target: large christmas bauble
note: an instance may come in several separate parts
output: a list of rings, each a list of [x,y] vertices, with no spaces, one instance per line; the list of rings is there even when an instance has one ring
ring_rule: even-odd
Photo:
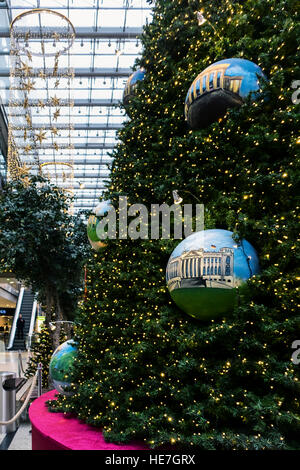
[[[178,307],[191,316],[198,319],[205,320],[215,319],[232,312],[236,302],[238,288],[248,279],[259,272],[259,263],[257,253],[251,244],[245,240],[237,242],[232,238],[233,233],[229,231],[220,229],[212,229],[193,233],[181,242],[172,253],[168,262],[166,273],[167,284],[171,297]]]
[[[54,352],[51,358],[49,368],[49,373],[50,379],[54,386],[56,390],[60,393],[69,396],[73,393],[69,389],[70,389],[72,380],[72,369],[74,362],[74,360],[77,354],[77,349],[73,340],[68,340],[60,345]]]
[[[138,82],[144,79],[145,73],[146,73],[144,68],[140,68],[140,69],[133,73],[128,79],[124,90],[123,97],[123,104],[126,106],[129,102],[131,97],[134,96],[137,85]]]
[[[93,249],[98,250],[105,247],[106,245],[98,236],[97,231],[97,227],[102,217],[106,216],[112,207],[110,201],[102,201],[94,210],[94,214],[89,217],[87,225],[87,235],[90,243]]]
[[[250,94],[252,100],[259,96],[258,91],[260,87],[260,78],[265,76],[259,66],[248,60],[237,58],[232,58],[219,61],[209,66],[197,76],[190,87],[185,100],[185,117],[189,125],[193,129],[199,129],[207,126],[224,116],[228,108],[239,107]]]

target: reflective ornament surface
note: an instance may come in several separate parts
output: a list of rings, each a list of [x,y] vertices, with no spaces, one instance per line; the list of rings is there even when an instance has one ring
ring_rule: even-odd
[[[203,320],[214,319],[230,313],[233,309],[237,300],[237,292],[239,287],[252,276],[259,273],[259,263],[257,253],[251,244],[245,240],[237,242],[232,238],[233,232],[220,229],[212,229],[193,233],[179,244],[172,253],[168,262],[166,273],[167,284],[171,297],[178,307],[186,313],[195,318]]]
[[[124,90],[123,97],[123,104],[126,106],[128,104],[131,97],[134,96],[137,85],[138,82],[144,79],[146,73],[144,68],[140,68],[140,69],[134,72],[128,79]]]
[[[69,390],[71,385],[72,379],[72,369],[74,362],[74,360],[77,354],[77,349],[73,340],[68,340],[60,345],[54,352],[51,358],[49,368],[49,373],[50,379],[53,385],[58,392],[64,395],[69,396],[73,393]]]
[[[102,201],[94,210],[94,214],[89,217],[87,225],[87,235],[90,243],[93,249],[97,251],[100,249],[105,247],[106,245],[99,237],[97,233],[97,227],[102,218],[106,216],[110,210],[111,210],[112,206],[109,200],[107,201]]]
[[[223,117],[226,112],[229,108],[241,106],[246,98],[250,95],[253,101],[259,96],[260,81],[261,77],[266,78],[261,68],[257,65],[249,60],[237,58],[231,58],[219,61],[211,65],[201,72],[195,79],[190,87],[185,100],[185,117],[189,125],[193,129],[198,129],[203,128]]]

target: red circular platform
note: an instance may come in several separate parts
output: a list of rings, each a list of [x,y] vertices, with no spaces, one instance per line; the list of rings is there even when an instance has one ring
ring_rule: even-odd
[[[81,422],[76,417],[71,417],[62,413],[50,413],[45,403],[55,398],[56,390],[53,390],[44,394],[33,402],[29,409],[29,416],[32,426],[32,450],[117,450],[121,451],[130,450],[150,450],[144,443],[133,442],[127,445],[121,445],[105,442],[102,432],[98,429]]]

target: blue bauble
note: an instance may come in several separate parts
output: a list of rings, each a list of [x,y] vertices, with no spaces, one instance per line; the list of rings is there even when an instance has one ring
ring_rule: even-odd
[[[107,201],[102,201],[94,210],[94,214],[89,217],[87,225],[87,235],[90,243],[93,249],[97,251],[100,249],[105,247],[106,245],[99,237],[97,233],[97,227],[102,217],[105,217],[108,213],[111,210],[112,206],[109,200]]]
[[[123,97],[123,103],[125,106],[128,105],[131,97],[134,96],[138,82],[144,79],[145,73],[146,73],[144,68],[140,68],[140,69],[133,73],[128,79],[124,90]]]
[[[181,310],[193,317],[202,320],[214,319],[231,313],[237,300],[237,292],[239,287],[254,275],[259,273],[259,263],[257,253],[251,244],[245,240],[237,242],[232,238],[233,233],[229,231],[220,229],[211,229],[193,233],[181,242],[172,253],[168,262],[166,273],[167,284],[171,297]]]
[[[189,125],[193,129],[198,129],[206,127],[223,116],[229,108],[237,107],[241,106],[246,98],[250,95],[253,100],[259,96],[260,80],[261,77],[266,78],[259,66],[248,60],[237,58],[232,58],[219,61],[209,66],[197,76],[190,87],[185,100],[185,117]]]
[[[56,390],[60,393],[64,395],[70,396],[72,394],[71,390],[72,374],[72,369],[74,365],[74,361],[77,354],[77,349],[73,340],[68,340],[60,345],[54,352],[51,358],[49,366],[49,372],[50,380],[53,384]]]

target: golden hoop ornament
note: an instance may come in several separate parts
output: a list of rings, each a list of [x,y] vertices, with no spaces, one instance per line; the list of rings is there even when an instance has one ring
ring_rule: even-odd
[[[47,57],[60,55],[63,54],[69,50],[73,44],[76,36],[75,29],[71,21],[64,15],[58,12],[49,9],[37,8],[21,13],[14,18],[10,25],[10,33],[11,37],[23,37],[27,39],[34,38],[38,39],[38,38],[42,39],[55,40],[57,35],[57,41],[59,42],[61,38],[67,39],[68,45],[59,51],[49,53],[45,53],[43,50],[41,53],[31,52],[31,55],[36,56],[47,56]],[[69,29],[72,31],[61,35],[57,34],[55,28],[52,33],[44,33],[41,31],[45,30],[46,31],[49,26],[39,26],[41,32],[39,34],[34,33],[30,33],[30,27],[26,26],[26,34],[25,32],[20,36],[20,33],[13,31],[19,21],[30,15],[39,14],[43,14],[43,13],[56,16],[61,20],[66,22],[66,26],[64,27],[67,31]],[[25,47],[19,49],[27,53],[28,49]]]

